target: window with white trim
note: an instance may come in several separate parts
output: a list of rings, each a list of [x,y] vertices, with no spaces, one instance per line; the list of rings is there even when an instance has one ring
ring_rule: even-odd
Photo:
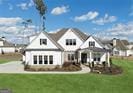
[[[53,64],[53,56],[51,54],[49,57],[49,64]]]
[[[40,39],[40,45],[47,45],[47,39]]]
[[[42,55],[39,55],[39,64],[43,64],[42,59]]]
[[[89,47],[95,47],[95,42],[93,41],[89,41]]]
[[[66,45],[76,45],[76,39],[66,39]]]
[[[34,54],[33,59],[34,64],[37,64],[37,55],[35,55]]]
[[[75,57],[75,54],[68,54],[68,61],[74,61]]]
[[[48,64],[48,56],[46,55],[44,55],[44,64]]]

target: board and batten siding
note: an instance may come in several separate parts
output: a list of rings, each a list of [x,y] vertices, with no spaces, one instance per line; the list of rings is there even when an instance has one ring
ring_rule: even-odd
[[[65,50],[66,51],[74,51],[78,49],[79,47],[83,42],[72,30],[73,29],[69,29],[58,41],[58,42]],[[76,45],[66,45],[66,39],[76,39]]]
[[[45,55],[48,56],[48,63],[49,63],[49,56],[53,56],[53,64],[50,64],[51,65],[62,65],[63,64],[63,60],[62,57],[63,59],[62,55],[63,55],[61,51],[26,51],[26,57],[24,58],[26,63],[26,64],[30,65],[34,65],[34,61],[33,58],[34,54],[36,56],[42,56],[43,61],[44,63],[44,57]],[[42,64],[40,65],[45,65],[49,65],[49,64],[43,64],[45,63]],[[38,64],[35,65],[39,65],[41,64]]]
[[[52,44],[54,43],[50,40],[49,39],[44,33],[40,33],[39,36],[38,36],[33,40],[32,41],[29,46],[28,45],[26,49],[58,49],[56,45],[54,44]],[[47,45],[40,45],[40,39],[47,39]]]
[[[82,49],[89,47],[89,42],[92,41],[90,42],[95,42],[95,47],[102,48],[104,48],[91,36],[79,47]]]

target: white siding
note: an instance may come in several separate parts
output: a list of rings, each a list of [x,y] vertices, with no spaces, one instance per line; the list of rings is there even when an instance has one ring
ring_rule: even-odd
[[[0,46],[3,46],[3,41],[0,41]]]
[[[127,50],[127,56],[133,55],[133,50]]]
[[[58,49],[56,46],[56,44],[55,46],[51,40],[49,40],[49,39],[44,33],[40,33],[39,36],[36,37],[30,44],[27,48],[28,49]],[[47,45],[40,45],[40,39],[47,39]]]
[[[90,37],[83,43],[84,44],[79,47],[82,49],[89,47],[89,43],[90,41],[95,42],[95,47],[102,48],[103,48],[100,44],[99,45],[97,41],[96,43],[96,40],[92,37]]]
[[[15,47],[0,47],[0,52],[1,54],[3,50],[4,53],[14,53],[15,51]]]
[[[29,36],[29,41],[31,44],[32,40],[33,40],[38,36],[32,36],[30,38]]]
[[[62,57],[63,59],[62,54],[63,56],[62,52],[58,51],[28,51],[27,50],[26,55],[25,57],[27,58],[23,58],[27,60],[25,60],[27,64],[31,65],[35,65],[33,63],[33,56],[35,55],[39,56],[40,55],[44,56],[45,55],[49,56],[50,55],[54,56],[53,57],[53,64],[49,64],[52,65],[62,65],[63,61]],[[43,65],[49,65],[47,64],[40,64]],[[48,60],[49,60],[49,59],[48,58]],[[38,63],[38,65],[39,65],[39,64]]]
[[[69,29],[58,41],[58,42],[65,50],[66,51],[74,51],[80,47],[80,46],[83,42],[75,33],[70,30],[72,29]],[[76,45],[66,45],[66,39],[76,39]]]

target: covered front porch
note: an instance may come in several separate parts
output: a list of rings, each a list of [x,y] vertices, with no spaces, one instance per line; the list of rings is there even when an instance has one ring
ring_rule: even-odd
[[[78,62],[84,64],[92,64],[90,63],[98,64],[102,64],[104,62],[108,63],[108,66],[110,66],[110,61],[109,63],[110,59],[109,61],[110,57],[109,50],[95,47],[89,47],[87,48],[78,50]]]

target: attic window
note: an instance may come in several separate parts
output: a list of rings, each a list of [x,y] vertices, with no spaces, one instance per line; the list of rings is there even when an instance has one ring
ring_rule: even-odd
[[[40,45],[47,45],[47,39],[40,39]]]
[[[66,45],[76,45],[76,39],[66,39]]]
[[[94,41],[90,41],[89,43],[89,47],[95,47],[95,42]]]

